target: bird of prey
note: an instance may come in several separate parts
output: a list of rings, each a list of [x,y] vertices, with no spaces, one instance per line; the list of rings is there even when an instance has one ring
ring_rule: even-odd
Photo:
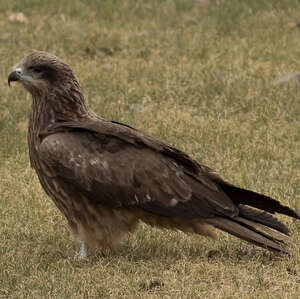
[[[59,58],[46,52],[35,51],[23,58],[16,69],[8,76],[8,83],[16,81],[22,84],[32,97],[32,104],[28,134],[28,141],[31,166],[35,169],[42,187],[65,217],[77,241],[81,244],[80,257],[87,257],[87,248],[115,248],[126,234],[134,230],[140,220],[150,225],[213,237],[215,237],[213,226],[249,242],[267,249],[279,252],[288,252],[289,234],[287,227],[272,215],[277,212],[298,219],[299,215],[293,210],[270,197],[237,187],[224,180],[214,171],[208,167],[200,164],[183,152],[128,125],[103,119],[89,109],[79,84],[71,68]]]

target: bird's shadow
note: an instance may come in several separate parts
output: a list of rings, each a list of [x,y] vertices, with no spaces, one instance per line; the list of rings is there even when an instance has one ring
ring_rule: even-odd
[[[211,240],[202,243],[201,239],[185,238],[180,234],[175,233],[166,237],[163,243],[156,235],[156,231],[151,230],[149,235],[149,230],[146,239],[144,232],[137,237],[132,234],[128,239],[120,248],[115,251],[105,250],[107,251],[97,251],[91,252],[86,259],[79,259],[79,247],[71,243],[59,242],[58,247],[52,248],[56,245],[52,242],[46,246],[41,250],[39,255],[42,260],[45,256],[54,263],[62,259],[67,259],[72,260],[72,264],[79,266],[84,264],[88,265],[98,263],[105,261],[131,262],[136,263],[143,262],[147,262],[167,264],[173,264],[184,259],[185,261],[214,263],[219,262],[224,263],[237,264],[243,261],[244,263],[258,261],[262,264],[267,265],[283,259],[289,259],[286,255],[270,252],[266,250],[244,242],[236,242],[234,245],[229,242],[218,242]]]
[[[189,247],[188,245],[183,248],[175,248],[171,249],[167,244],[161,243],[153,243],[147,247],[143,245],[139,247],[137,246],[130,246],[130,243],[124,245],[117,251],[96,252],[88,256],[88,261],[93,264],[105,260],[115,260],[136,263],[145,262],[168,264],[173,264],[181,260],[193,262],[222,263],[239,264],[242,260],[244,263],[258,261],[263,265],[267,265],[283,259],[289,259],[286,255],[275,253],[250,245],[242,243],[235,248],[226,245],[222,246],[217,246],[217,248],[210,247],[204,248],[199,241],[199,247]]]

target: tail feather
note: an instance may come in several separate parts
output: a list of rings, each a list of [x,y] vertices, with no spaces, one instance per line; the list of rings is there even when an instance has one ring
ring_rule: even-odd
[[[272,214],[276,212],[282,214],[292,217],[296,219],[300,219],[300,216],[294,211],[288,207],[283,205],[278,201],[265,195],[261,194],[248,190],[237,187],[223,181],[218,181],[219,185],[235,204],[240,205],[244,205],[251,206],[263,210]]]
[[[284,234],[289,235],[289,231],[287,227],[276,218],[270,214],[265,212],[254,209],[243,205],[239,205],[239,216],[257,222],[274,229]]]
[[[227,232],[239,238],[254,244],[261,247],[278,252],[289,253],[286,244],[289,237],[262,224],[253,222],[253,221],[241,218],[241,217],[230,218],[220,217],[214,217],[216,218],[207,219],[206,221],[217,228]]]
[[[237,217],[234,219],[242,225],[244,224],[246,227],[258,233],[271,240],[275,240],[281,242],[287,243],[291,243],[291,240],[289,236],[272,228],[257,222],[256,222],[246,219],[239,217]]]
[[[286,253],[288,253],[289,247],[292,243],[289,237],[289,232],[288,228],[271,214],[278,213],[286,215],[296,219],[300,219],[300,214],[286,206],[282,205],[279,201],[259,193],[237,187],[223,180],[218,176],[211,173],[210,178],[217,183],[239,209],[239,214],[235,217],[220,216],[205,220],[212,225],[235,236],[254,244],[268,249]]]

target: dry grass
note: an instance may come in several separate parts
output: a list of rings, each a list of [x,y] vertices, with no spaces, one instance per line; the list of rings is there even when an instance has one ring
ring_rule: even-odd
[[[73,67],[84,89],[91,107],[104,117],[128,123],[177,146],[202,162],[212,167],[234,184],[268,194],[295,208],[300,197],[300,111],[299,90],[297,86],[274,87],[272,83],[276,78],[299,70],[300,32],[296,24],[299,20],[300,2],[295,0],[215,1],[168,0],[138,1],[131,0],[73,1],[1,0],[0,7],[0,152],[0,298],[253,298],[297,298],[300,292],[300,249],[295,247],[292,258],[278,257],[220,232],[218,243],[196,236],[188,236],[177,232],[161,231],[141,225],[119,252],[93,256],[84,261],[77,260],[75,244],[70,240],[65,221],[41,189],[35,175],[29,166],[26,139],[26,132],[30,98],[21,88],[9,89],[5,84],[11,68],[20,58],[33,49],[45,50],[59,55]],[[300,244],[299,224],[280,216],[290,229],[295,243]],[[9,21],[9,16],[15,12],[23,12],[28,22]]]

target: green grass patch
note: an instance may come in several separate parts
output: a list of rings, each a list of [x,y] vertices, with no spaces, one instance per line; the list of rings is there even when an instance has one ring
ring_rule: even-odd
[[[0,298],[256,298],[297,298],[300,292],[300,251],[298,246],[293,249],[292,258],[278,257],[220,232],[218,242],[197,236],[155,229],[142,224],[117,253],[97,254],[84,261],[78,261],[76,254],[77,248],[69,236],[65,220],[42,190],[29,164],[26,135],[31,100],[25,91],[18,87],[10,89],[6,86],[7,78],[14,64],[33,49],[49,51],[61,57],[72,66],[83,88],[90,106],[103,117],[127,123],[178,147],[203,163],[215,169],[225,178],[237,185],[267,194],[294,208],[300,207],[300,114],[299,85],[276,87],[272,82],[279,77],[299,70],[300,31],[298,24],[300,17],[300,1],[258,0],[254,1],[138,0],[71,1],[1,0],[0,11],[0,174]],[[299,224],[280,216],[291,230],[293,240],[299,246]],[[23,12],[27,22],[10,21],[11,14]]]

